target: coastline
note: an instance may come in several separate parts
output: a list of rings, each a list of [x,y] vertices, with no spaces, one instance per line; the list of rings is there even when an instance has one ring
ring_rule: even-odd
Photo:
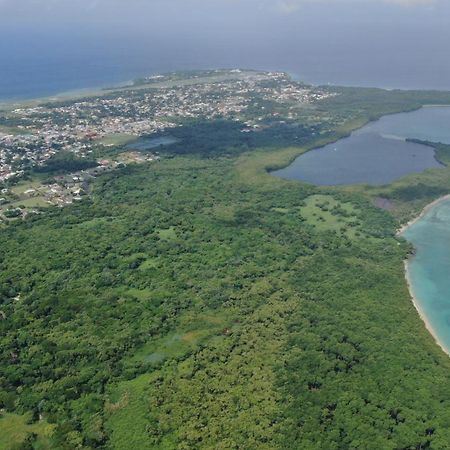
[[[411,280],[411,276],[409,266],[410,259],[404,261],[405,276],[408,288],[413,304],[421,319],[424,323],[426,328],[433,338],[436,344],[450,357],[450,349],[447,349],[439,338],[435,330],[429,321],[426,315],[421,307],[417,297],[415,296]]]
[[[108,93],[125,90],[132,88],[131,81],[123,82],[116,85],[108,87],[104,86],[93,87],[89,87],[65,91],[51,95],[25,99],[12,99],[0,100],[0,111],[10,111],[17,108],[34,107],[38,106],[44,103],[52,103],[52,102],[77,100],[85,98],[108,95]]]
[[[412,219],[398,229],[395,236],[399,236],[403,234],[409,227],[413,225],[421,219],[422,219],[427,212],[432,208],[443,201],[450,200],[450,194],[447,194],[447,195],[440,197],[432,202],[426,205],[418,216]]]
[[[106,84],[102,86],[80,88],[44,96],[26,99],[0,99],[0,111],[7,112],[19,108],[35,107],[45,103],[52,103],[62,101],[74,101],[86,98],[95,97],[101,97],[120,92],[143,90],[152,88],[167,87],[168,83],[164,81],[160,83],[155,83],[151,85],[145,84],[134,84],[141,76],[137,76],[135,79],[123,81],[113,84]],[[240,75],[232,74],[233,69],[210,69],[217,71],[226,73],[228,80],[239,79]],[[242,75],[266,73],[266,71],[249,69],[240,69]],[[177,79],[172,82],[174,86],[179,86],[181,82]],[[198,82],[198,79],[192,79],[186,84],[194,84]],[[177,71],[172,72],[163,72],[159,74],[165,74],[176,73]],[[160,73],[151,73],[145,76],[155,75]],[[203,73],[203,70],[198,71]]]
[[[412,302],[421,319],[424,323],[426,328],[433,338],[436,344],[450,357],[450,349],[447,349],[443,343],[439,338],[435,330],[431,324],[422,308],[418,299],[415,294],[413,287],[409,264],[410,264],[411,258],[407,258],[404,262],[405,277]],[[450,194],[441,197],[430,203],[423,208],[419,216],[411,220],[397,231],[397,236],[399,236],[405,232],[409,228],[423,218],[430,210],[432,208],[442,202],[450,199]]]

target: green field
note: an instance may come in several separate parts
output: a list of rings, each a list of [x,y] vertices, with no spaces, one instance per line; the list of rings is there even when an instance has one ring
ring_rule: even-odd
[[[34,197],[21,200],[18,200],[14,202],[11,202],[8,206],[13,208],[16,207],[34,208],[43,207],[48,207],[49,203],[46,201],[44,197],[43,197],[37,196],[39,197]]]
[[[32,448],[39,450],[49,450],[52,448],[50,438],[55,427],[43,421],[34,423],[31,419],[31,413],[23,416],[7,413],[0,413],[0,449],[9,449],[19,445],[27,439],[33,446]]]
[[[176,239],[177,237],[176,231],[174,227],[168,227],[170,228],[157,230],[157,232],[159,236],[162,240],[166,240],[168,241]]]
[[[99,143],[105,146],[120,146],[128,144],[136,140],[136,137],[132,135],[124,134],[111,134],[113,135],[108,135],[103,138],[99,141]]]
[[[12,194],[5,194],[6,202],[0,206],[0,213],[4,212],[10,209],[20,208],[27,210],[38,208],[47,208],[51,205],[46,200],[45,195],[44,195],[48,188],[44,186],[37,178],[31,181],[24,181],[12,186],[10,190]],[[30,194],[26,194],[25,192],[33,188],[37,192]]]
[[[305,201],[305,205],[300,208],[300,214],[306,221],[306,223],[311,225],[321,231],[330,231],[345,235],[350,238],[355,238],[357,233],[363,231],[360,227],[360,222],[357,218],[358,212],[354,206],[350,203],[343,203],[338,201],[330,195],[319,195],[309,196]]]
[[[44,188],[44,187],[41,182],[37,180],[32,180],[34,181],[24,181],[17,184],[12,187],[11,190],[13,194],[17,195],[22,196],[27,190],[34,189],[38,191]]]

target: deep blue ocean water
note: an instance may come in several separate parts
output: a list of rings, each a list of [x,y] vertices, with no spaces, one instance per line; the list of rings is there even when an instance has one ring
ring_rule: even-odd
[[[246,68],[287,71],[304,81],[316,84],[334,84],[391,88],[450,89],[450,2],[437,1],[435,5],[402,6],[393,2],[302,2],[301,9],[283,12],[274,8],[293,1],[248,0],[244,2],[217,1],[209,2],[172,0],[165,2],[123,2],[123,8],[101,8],[84,11],[82,6],[106,3],[97,0],[83,2],[48,2],[55,11],[37,9],[38,2],[28,2],[26,21],[17,11],[20,4],[10,1],[9,16],[4,3],[0,1],[0,100],[32,98],[85,88],[97,88],[125,82],[141,76],[175,70],[221,68]]]

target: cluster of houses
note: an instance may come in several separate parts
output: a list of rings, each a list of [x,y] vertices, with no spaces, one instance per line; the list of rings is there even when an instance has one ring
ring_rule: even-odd
[[[125,135],[138,136],[155,134],[180,125],[187,119],[209,120],[223,118],[242,121],[248,124],[247,131],[256,130],[263,119],[280,117],[280,108],[286,117],[293,119],[300,105],[305,105],[320,101],[334,94],[320,88],[311,87],[292,81],[285,73],[273,72],[245,72],[229,71],[235,77],[215,82],[207,78],[194,82],[169,85],[163,84],[158,87],[150,85],[144,89],[130,88],[84,99],[45,104],[35,107],[17,108],[5,116],[18,132],[14,134],[0,135],[0,182],[20,177],[27,168],[43,164],[58,151],[71,151],[82,157],[87,157],[96,149],[105,137],[112,135]]]
[[[82,200],[85,196],[89,195],[91,181],[96,177],[119,168],[126,167],[127,164],[134,163],[140,164],[147,162],[159,160],[158,154],[145,153],[145,154],[135,151],[129,151],[118,155],[115,160],[103,159],[98,161],[98,166],[96,167],[68,174],[55,176],[50,184],[34,184],[25,190],[20,194],[16,194],[9,188],[4,188],[0,190],[0,222],[13,218],[25,218],[31,213],[39,213],[42,207],[47,206],[54,206],[63,207]],[[21,205],[22,202],[27,204],[28,206]]]

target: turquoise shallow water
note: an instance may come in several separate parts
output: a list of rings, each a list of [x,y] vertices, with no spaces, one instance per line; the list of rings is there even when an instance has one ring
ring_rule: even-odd
[[[408,263],[411,287],[417,302],[432,328],[441,345],[450,353],[450,200],[443,200],[428,210],[424,216],[408,228],[402,235],[416,247],[416,254]]]

